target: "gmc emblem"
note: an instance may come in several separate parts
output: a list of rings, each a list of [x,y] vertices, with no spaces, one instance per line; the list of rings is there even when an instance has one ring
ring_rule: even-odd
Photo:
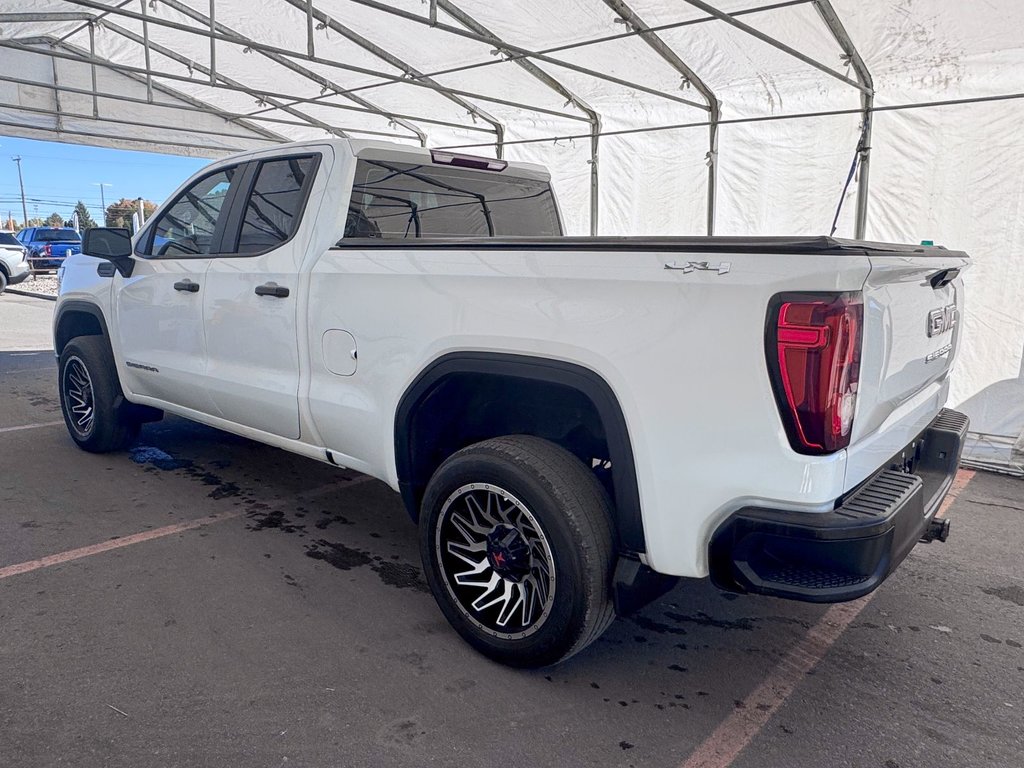
[[[941,335],[952,330],[957,325],[959,318],[959,313],[955,304],[951,304],[942,308],[936,309],[929,312],[927,325],[927,334],[929,338]]]

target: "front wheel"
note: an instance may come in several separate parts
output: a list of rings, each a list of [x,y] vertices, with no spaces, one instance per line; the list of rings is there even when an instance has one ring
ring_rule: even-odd
[[[100,453],[120,450],[128,446],[139,435],[140,425],[138,421],[128,418],[123,407],[123,395],[110,349],[105,339],[99,336],[75,337],[67,343],[59,358],[59,392],[62,411],[69,434],[79,447],[89,452]]]
[[[463,638],[483,654],[499,662],[518,667],[541,667],[562,661],[596,640],[615,617],[609,590],[614,560],[610,502],[601,484],[581,461],[559,446],[536,437],[514,436],[488,440],[459,451],[442,464],[427,485],[420,518],[420,545],[427,581],[444,615]]]

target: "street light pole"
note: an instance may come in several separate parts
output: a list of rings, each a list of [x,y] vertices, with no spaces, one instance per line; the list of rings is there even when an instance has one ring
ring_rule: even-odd
[[[101,216],[102,220],[99,226],[106,226],[106,218],[107,212],[105,203],[104,188],[105,187],[113,186],[109,183],[93,183],[93,185],[100,187],[102,211]]]
[[[11,159],[17,164],[21,198],[23,210],[24,227],[28,228],[28,218],[26,201],[22,174],[21,165],[21,156],[15,156]]]

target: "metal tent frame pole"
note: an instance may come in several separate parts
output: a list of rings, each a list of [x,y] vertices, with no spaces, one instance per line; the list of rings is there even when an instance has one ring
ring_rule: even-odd
[[[930,108],[949,107],[1009,101],[1024,101],[1024,92],[1013,92],[989,96],[894,104],[871,107],[872,114],[883,112],[896,112]],[[863,116],[863,107],[827,110],[738,118],[724,118],[718,123],[722,126],[810,119],[843,116]],[[669,124],[647,127],[602,131],[601,137],[620,136],[707,127],[711,124],[707,121]],[[507,141],[505,145],[521,145],[588,138],[589,134],[562,134],[526,139]],[[469,149],[490,144],[464,144],[440,146],[435,148],[445,150]]]
[[[190,142],[182,142],[170,140],[161,140],[158,146],[176,147],[185,150],[182,154],[189,154],[187,150],[207,150],[222,155],[227,152],[244,149],[239,147],[228,147]],[[64,135],[103,139],[109,141],[118,141],[137,142],[141,140],[128,137],[82,130],[65,128],[59,134]],[[33,132],[52,133],[50,129],[37,127],[9,120],[0,120],[0,126],[17,129],[29,133]]]
[[[590,140],[590,208],[589,225],[591,236],[597,235],[599,230],[599,142],[601,130],[601,116],[590,106],[560,82],[531,61],[525,58],[516,58],[515,63],[540,82],[567,100],[567,105],[572,105],[585,114],[591,127]],[[490,44],[496,46],[497,53],[507,49],[505,42],[468,14],[452,4],[449,0],[436,0],[438,6],[458,22]]]
[[[53,92],[54,102],[54,111],[56,130],[59,132],[63,126],[63,112],[60,97],[59,82],[57,68],[57,59],[51,58],[50,60],[53,84],[54,86]]]
[[[717,161],[718,123],[721,117],[721,104],[709,86],[697,75],[662,38],[647,25],[641,17],[623,0],[603,0],[629,27],[639,33],[639,37],[659,56],[682,76],[684,86],[691,85],[707,102],[709,109],[709,150],[707,154],[708,171],[706,205],[706,232],[709,236],[714,234],[717,191]]]
[[[536,56],[583,48],[637,36],[644,33],[631,30],[625,32],[554,46],[533,52]],[[428,77],[436,77],[493,66],[520,58],[529,58],[529,53],[515,53],[501,59],[474,62],[427,73]],[[733,17],[764,13],[793,6],[808,4],[814,0],[784,0],[779,2],[762,6],[732,11],[726,15]],[[668,31],[701,24],[718,21],[713,15],[699,18],[648,27],[650,32]],[[355,92],[386,87],[395,84],[395,80],[385,80],[351,88],[346,92]]]
[[[97,69],[95,63],[90,64],[91,86],[93,94],[92,100],[93,114],[94,118],[99,118],[99,106],[98,99],[96,95],[98,91],[97,74]],[[91,21],[88,25],[89,47],[89,56],[94,59],[96,58],[95,43],[95,26]],[[55,42],[54,45],[61,44]]]
[[[109,13],[105,11],[94,14],[88,14],[89,18],[87,23],[77,27],[69,32],[58,38],[57,42],[62,44],[79,33],[90,23],[94,24],[107,15]],[[115,4],[115,8],[120,8],[125,6],[132,2],[132,0],[121,0]],[[50,15],[45,13],[26,13],[25,15]]]
[[[95,69],[101,65],[145,82],[150,104],[156,87],[196,107],[202,102],[157,84],[155,78],[201,85],[191,74],[195,69],[209,76],[209,86],[249,94],[267,109],[227,118],[292,124],[276,117],[259,117],[275,109],[294,115],[304,125],[342,136],[346,130],[329,124],[295,107],[305,103],[375,115],[412,132],[424,146],[427,135],[409,120],[494,134],[495,143],[463,146],[494,146],[499,158],[507,145],[579,137],[575,135],[506,142],[504,124],[473,102],[484,101],[588,123],[591,146],[591,234],[598,232],[599,198],[599,137],[707,125],[709,137],[706,229],[709,235],[715,231],[719,126],[768,119],[850,114],[853,110],[832,110],[793,116],[722,120],[720,102],[710,88],[657,32],[714,21],[725,23],[859,91],[862,124],[857,160],[859,167],[855,236],[862,239],[866,232],[875,87],[870,73],[830,0],[783,0],[763,6],[726,13],[701,0],[683,0],[708,16],[656,26],[647,25],[625,0],[602,0],[630,29],[625,33],[578,41],[535,51],[506,42],[448,0],[430,0],[426,16],[376,0],[350,0],[356,4],[440,31],[493,46],[501,59],[469,63],[427,74],[316,8],[314,0],[284,0],[305,16],[306,53],[273,46],[237,33],[215,20],[216,0],[209,0],[208,16],[177,0],[162,0],[166,5],[204,25],[197,27],[161,18],[142,0],[140,12],[126,9],[133,0],[121,0],[112,6],[98,0],[67,0],[71,4],[91,9],[93,13],[3,13],[0,22],[77,21],[85,22],[55,42],[51,35],[48,44],[55,47],[47,54],[9,41],[0,41],[1,46],[88,63],[92,74],[93,118],[100,119]],[[600,115],[537,63],[544,63],[708,112],[708,122],[602,132]],[[638,36],[703,97],[704,104],[548,55],[553,53],[631,36]],[[856,79],[743,22],[738,17],[807,3],[814,6]],[[512,61],[562,97],[583,116],[445,86],[434,77]],[[220,42],[241,46],[245,52],[256,52],[323,88],[320,96],[303,98],[249,87],[216,72],[216,44]],[[489,129],[384,110],[358,96],[356,92],[401,83],[434,91],[489,125]],[[399,75],[315,56],[315,28],[329,28],[403,73]],[[211,64],[208,68],[150,40],[150,30],[154,25],[209,38]],[[143,47],[145,67],[116,64],[96,55],[95,25],[99,24]],[[377,78],[381,81],[347,88],[294,61],[303,60]],[[190,77],[154,70],[152,52],[187,66]],[[89,54],[73,55],[63,41],[89,28]],[[141,35],[99,19],[112,16],[128,17],[141,25]],[[67,88],[53,82],[58,114],[63,111],[58,96]],[[445,11],[458,25],[438,21],[438,11]],[[359,107],[328,101],[339,96],[350,100]],[[276,135],[248,124],[246,128],[272,136]],[[212,114],[230,114],[206,105]],[[346,129],[369,134],[368,130]]]
[[[307,39],[307,52],[310,57],[315,56],[315,41],[314,32],[315,28],[314,21],[314,13],[313,0],[304,0],[304,9],[306,13]],[[212,5],[215,0],[210,0]]]
[[[219,32],[212,32],[207,28],[201,28],[147,15],[149,24],[233,44],[254,51],[273,53],[342,70],[402,83],[421,88],[495,103],[535,112],[549,114],[568,119],[584,120],[579,116],[547,109],[539,106],[520,103],[481,93],[452,88],[365,67],[357,66],[318,56],[310,56],[306,53],[282,48]],[[110,7],[94,0],[64,0],[69,3],[114,15],[141,21],[142,14],[117,7]],[[304,103],[317,103],[319,99],[295,100]],[[111,23],[105,20],[100,26],[111,27]],[[154,72],[155,77],[166,77],[164,73]],[[344,95],[345,89],[341,89],[339,95]]]
[[[866,236],[867,217],[869,198],[869,181],[871,142],[874,102],[874,90],[873,79],[865,63],[835,10],[830,0],[814,0],[814,6],[837,42],[843,50],[844,56],[853,69],[861,86],[862,124],[861,140],[858,146],[859,158],[859,172],[855,221],[855,238],[862,241]]]
[[[567,69],[651,95],[707,111],[706,105],[617,77],[514,45],[506,42],[502,46],[504,50],[520,56]],[[438,22],[432,23],[429,19],[410,12],[388,6],[376,0],[350,0],[351,2],[452,34],[490,45],[494,45],[494,36],[481,33]],[[450,14],[448,8],[452,4],[446,0],[437,0],[437,7]],[[80,2],[83,0],[72,0],[72,2]]]
[[[163,77],[160,73],[154,73],[151,64],[150,51],[154,51],[188,67],[214,77],[212,70],[177,53],[160,45],[151,42],[148,38],[148,33],[141,36],[108,21],[103,21],[102,27],[144,46],[145,52],[146,68],[122,68],[126,71],[131,71],[144,77],[146,83],[148,100],[151,104],[154,85],[152,78],[154,74]],[[282,103],[280,108],[332,134],[337,134],[337,129]],[[234,90],[248,93],[258,99],[252,92],[239,82],[218,75],[216,80],[229,86]],[[28,47],[0,41],[0,46],[40,53]],[[82,57],[51,51],[49,55],[62,58],[69,58],[82,61]],[[93,59],[92,63],[107,66],[104,59]],[[113,8],[107,8],[108,13],[126,12]],[[147,14],[136,14],[140,20],[148,19]],[[91,37],[92,49],[96,48],[94,33]],[[65,43],[56,42],[63,47],[70,48]],[[192,82],[196,82],[190,78],[178,78]],[[269,100],[273,97],[265,96],[262,100]],[[148,27],[144,25],[143,29],[145,33]],[[94,25],[89,24],[90,31]],[[122,65],[112,65],[117,68]]]
[[[151,59],[151,51],[149,37],[149,28],[147,8],[147,0],[140,0],[140,4],[142,9],[142,31],[145,67],[147,71],[146,79],[147,93],[148,97],[152,102],[153,94],[153,87]]]
[[[161,123],[123,118],[103,117],[99,122],[126,126],[159,129],[175,133],[194,133],[212,137],[219,137],[251,141],[263,141],[274,144],[281,143],[279,139],[273,139],[255,136],[247,137],[237,133],[212,129],[204,129],[197,131],[189,127],[169,128],[166,123]],[[56,117],[56,133],[64,132],[66,120],[82,120],[97,122],[90,114],[73,112],[59,107],[53,108],[36,107],[25,105],[12,105],[6,108],[10,111]],[[49,86],[39,83],[33,85],[64,93],[67,89],[62,86]],[[12,82],[9,78],[0,77],[0,82]],[[145,104],[154,105],[154,103],[143,100]]]
[[[251,48],[256,41],[207,16],[176,0],[161,0],[162,3],[184,15],[201,23],[207,24],[215,32],[221,32],[247,42]],[[257,53],[326,89],[337,90],[343,89],[337,83],[318,74],[282,55],[252,48]],[[401,118],[396,118],[361,96],[350,95],[346,98],[366,108],[390,119],[416,135],[422,145],[426,146],[426,133],[413,123]],[[347,135],[343,130],[341,135]]]
[[[336,21],[326,14],[313,7],[313,0],[284,0],[293,6],[300,9],[304,8],[325,27],[340,34],[353,43],[385,62],[422,82],[441,85],[407,62],[346,26]],[[496,137],[496,157],[502,159],[505,128],[503,123],[478,106],[457,95],[441,90],[442,96],[467,111],[474,120],[478,118],[491,125]],[[338,93],[344,93],[344,88],[338,86]],[[346,98],[353,98],[353,94],[345,94]]]
[[[215,84],[217,80],[216,69],[216,40],[211,36],[209,40],[210,52],[209,75],[211,84]],[[209,28],[212,33],[216,31],[216,0],[209,0]]]
[[[214,129],[170,128],[167,123],[150,123],[106,116],[99,118],[93,115],[65,111],[60,114],[67,118],[97,120],[110,123],[184,131],[193,131],[207,135],[276,143],[287,142],[286,138],[274,133],[265,133],[257,126],[241,126],[261,135],[247,136],[242,134],[220,131]],[[0,74],[0,81],[25,86],[128,103],[143,104],[157,108],[181,110],[185,105],[158,101],[150,102],[144,98],[131,97],[120,94],[96,91],[64,85],[53,85],[43,82],[18,78]],[[218,117],[227,122],[239,124],[248,116],[244,113],[233,113],[197,104],[188,104],[188,111]],[[341,130],[356,134],[395,137],[395,133],[343,126]],[[308,123],[280,118],[260,118],[273,124],[297,127],[309,127]],[[8,109],[53,115],[55,110],[12,104]],[[418,140],[417,136],[401,136],[413,140]],[[162,90],[159,84],[154,84],[157,91]]]
[[[84,96],[136,104],[149,104],[159,109],[170,110],[184,110],[184,104],[165,101],[149,101],[144,98],[106,91],[93,90],[66,85],[53,85],[35,80],[28,80],[0,74],[0,83],[11,83]],[[190,102],[186,96],[156,83],[155,87],[158,91],[186,101],[188,111],[220,118],[225,122],[239,125],[261,135],[255,136],[246,136],[240,133],[222,134],[241,138],[278,143],[289,141],[285,136],[264,130],[259,126],[243,124],[250,116],[243,112],[228,112],[214,108],[208,104]],[[309,128],[308,123],[282,118],[260,117],[259,121],[276,125],[288,125],[298,128]],[[396,136],[392,131],[375,131],[368,128],[353,128],[342,125],[342,130],[354,133],[364,133],[370,136]],[[407,138],[415,141],[419,138],[413,135],[405,136],[398,134],[400,138]],[[11,105],[9,109],[16,110],[27,109],[19,105]],[[105,117],[100,120],[118,122],[113,118]],[[83,115],[75,115],[76,118],[88,117]],[[166,122],[159,127],[168,127]],[[94,115],[91,119],[100,119]]]
[[[95,63],[99,67],[138,78],[143,82],[146,72],[143,68],[118,63],[99,57],[94,60],[90,59],[87,52],[81,51],[66,43],[60,46],[68,50],[44,54],[36,48],[31,47],[31,43],[50,45],[52,38],[29,38],[15,41],[0,41],[0,48],[9,48],[39,55],[50,55],[85,64]],[[155,72],[155,76],[161,79],[221,90],[243,93],[261,102],[266,102],[271,99],[294,100],[293,96],[283,93],[239,85],[232,85],[230,79],[221,79],[214,85],[187,76],[166,72]],[[396,117],[411,119],[419,122],[441,125],[486,133],[490,133],[489,129],[420,116],[388,112]],[[297,99],[294,104],[315,103],[328,108],[387,117],[357,106],[320,102],[315,99]],[[174,59],[187,67],[205,73],[207,68],[185,57]],[[264,118],[261,112],[240,114],[240,119],[276,122],[273,118]],[[173,96],[195,102],[193,98],[175,90],[167,89]],[[102,25],[117,33],[127,32],[105,21]],[[304,119],[301,125],[313,128],[308,119]],[[290,140],[285,137],[278,137],[281,142]],[[161,88],[161,83],[154,83],[154,88]],[[289,104],[284,104],[280,109],[284,110]],[[273,106],[269,110],[275,110],[280,108]],[[398,138],[407,138],[396,133]],[[68,53],[75,49],[78,53]]]
[[[774,38],[715,8],[702,0],[682,0],[685,2],[732,26],[828,75],[862,91],[869,91],[869,88],[811,57],[804,54]]]
[[[874,100],[874,90],[872,77],[849,35],[829,0],[811,0],[814,6],[834,39],[843,51],[843,57],[854,69],[856,80],[851,79],[845,75],[733,17],[718,10],[702,0],[682,0],[693,6],[830,76],[857,89],[860,93],[862,118],[862,132],[858,150],[860,169],[855,227],[855,238],[863,240],[866,230],[872,115]]]
[[[107,69],[144,84],[146,76],[140,71],[127,71],[121,66],[89,53],[75,45],[56,39],[43,37],[0,42],[0,48],[8,48],[32,54],[49,56],[89,66],[95,76],[95,67]],[[66,85],[54,86],[37,81],[23,80],[3,74],[0,79],[17,84],[57,89],[66,92],[93,96],[95,109],[98,115],[98,97],[136,103],[180,109],[181,104],[162,104],[158,102],[149,102],[147,98],[139,98],[75,88]],[[160,83],[154,83],[154,89],[186,103],[190,109],[228,119],[232,115]],[[238,138],[255,138],[264,137],[275,142],[284,142],[288,139],[263,127],[249,123],[246,115],[240,115],[236,122],[259,136],[255,137],[238,136]],[[33,47],[32,43],[50,46],[50,50],[45,53]],[[309,125],[295,121],[294,125]]]
[[[338,129],[293,107],[287,106],[278,102],[272,97],[266,96],[260,97],[256,95],[246,86],[238,81],[218,73],[215,78],[221,83],[229,86],[233,89],[246,93],[260,100],[277,105],[283,110],[308,122],[312,125],[332,135],[338,135]],[[182,55],[162,45],[149,41],[148,45],[152,50],[185,66],[208,76],[214,73],[209,68]],[[102,27],[137,43],[144,42],[141,37],[130,31],[108,21],[103,21]],[[152,69],[146,68],[143,73],[150,82],[153,74]]]

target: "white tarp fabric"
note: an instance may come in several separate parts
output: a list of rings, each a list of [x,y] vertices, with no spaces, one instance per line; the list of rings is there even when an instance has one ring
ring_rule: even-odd
[[[658,32],[660,39],[722,101],[715,234],[820,234],[828,231],[860,136],[859,93],[849,84],[708,14],[710,5],[847,77],[855,76],[813,0],[626,0],[436,0],[436,27],[430,26],[431,0],[313,0],[314,19],[307,18],[307,0],[214,0],[217,39],[211,52],[210,0],[0,0],[0,133],[212,157],[279,141],[324,137],[330,131],[493,154],[496,125],[504,132],[504,157],[541,162],[551,167],[570,233],[589,232],[592,122],[596,113],[602,130],[598,163],[600,234],[702,234],[705,230],[709,140],[706,101],[697,88],[640,36],[621,18],[623,5]],[[1024,135],[1024,100],[1014,100],[876,112],[874,116],[867,237],[875,240],[930,241],[970,252],[975,261],[965,280],[969,294],[952,400],[972,416],[971,459],[1024,470]],[[1024,93],[1024,4],[1014,0],[967,3],[945,0],[833,0],[832,5],[873,76],[876,108]],[[856,182],[848,190],[837,235],[853,236]],[[503,45],[451,33],[472,26],[502,40]],[[729,121],[835,111],[854,113],[750,122]],[[549,52],[524,68],[519,49]],[[694,127],[620,134],[614,132],[692,123]],[[94,100],[90,49],[98,62]]]

